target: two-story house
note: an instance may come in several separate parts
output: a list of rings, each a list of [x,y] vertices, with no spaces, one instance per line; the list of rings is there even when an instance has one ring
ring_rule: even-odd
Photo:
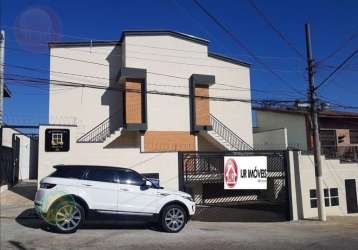
[[[253,143],[251,106],[250,102],[239,100],[250,100],[250,64],[207,51],[209,42],[204,39],[172,31],[125,31],[118,41],[91,41],[50,43],[49,124],[39,126],[39,180],[53,171],[52,166],[58,164],[93,164],[120,166],[132,168],[140,172],[159,177],[162,186],[178,189],[178,151],[221,151],[250,149]],[[73,123],[57,124],[50,117],[72,117]]]
[[[254,130],[255,134],[254,138],[256,149],[268,148],[275,149],[286,149],[287,147],[301,150],[305,152],[313,152],[313,146],[312,124],[308,110],[293,108],[283,108],[263,107],[261,108],[255,108],[256,114],[256,123],[257,127]],[[318,118],[320,138],[321,143],[322,153],[327,159],[339,159],[344,162],[358,162],[358,113],[354,112],[347,112],[330,110],[320,111]]]

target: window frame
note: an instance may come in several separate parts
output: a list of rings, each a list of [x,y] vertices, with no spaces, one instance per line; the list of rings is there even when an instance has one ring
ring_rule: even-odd
[[[112,168],[105,168],[91,167],[87,167],[86,172],[83,179],[89,181],[93,181],[107,183],[118,184],[119,182],[119,178],[118,171],[116,169]],[[115,172],[116,174],[114,181],[97,180],[94,180],[88,179],[89,174],[92,169],[92,171],[94,170],[111,171]]]
[[[127,180],[126,182],[125,180],[121,178],[121,174],[118,175],[118,183],[124,185],[128,185],[139,186],[139,187],[143,185],[148,179],[144,177],[144,176],[137,172],[133,170],[129,169],[121,169],[118,171],[122,171],[120,172],[127,174],[127,173],[131,173],[140,177],[143,181],[140,185],[137,183],[133,183],[127,182],[128,181],[128,178],[126,180]]]
[[[349,130],[350,144],[358,144],[358,129],[351,129]],[[354,138],[356,139],[352,141],[352,138]],[[357,134],[353,136],[352,135],[352,134]]]
[[[328,188],[328,187],[324,189],[324,199],[325,207],[336,207],[340,205],[339,196],[339,189],[337,188]],[[310,189],[309,191],[310,207],[313,208],[317,208],[318,204],[318,201],[316,189]],[[336,203],[332,202],[332,200],[336,200],[338,202]],[[333,191],[335,191],[336,195],[332,195]]]

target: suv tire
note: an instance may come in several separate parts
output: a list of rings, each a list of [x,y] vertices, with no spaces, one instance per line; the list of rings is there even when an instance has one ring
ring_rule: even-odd
[[[187,214],[185,210],[182,206],[176,204],[165,206],[161,214],[160,221],[161,226],[163,230],[164,231],[170,233],[177,233],[181,231],[184,227],[187,221]]]
[[[79,227],[83,224],[85,217],[85,213],[84,209],[81,205],[76,202],[70,202],[58,201],[53,205],[51,209],[52,217],[51,224],[55,230],[61,233],[72,233],[76,232]]]

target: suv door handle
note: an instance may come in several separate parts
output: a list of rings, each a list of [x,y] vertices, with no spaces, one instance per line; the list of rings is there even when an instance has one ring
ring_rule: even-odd
[[[90,184],[81,184],[84,186],[93,186]]]
[[[120,188],[120,191],[130,191],[128,189],[124,188]]]

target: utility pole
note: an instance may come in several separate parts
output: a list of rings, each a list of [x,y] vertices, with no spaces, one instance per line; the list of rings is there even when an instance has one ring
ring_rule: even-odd
[[[318,115],[316,89],[314,81],[314,68],[312,54],[311,41],[310,32],[310,28],[309,24],[305,24],[306,43],[307,57],[307,65],[309,85],[308,97],[309,99],[311,120],[313,132],[313,142],[314,160],[315,168],[316,190],[318,205],[318,216],[320,221],[326,221],[326,215],[324,199],[323,182],[321,160],[321,145],[319,136]]]
[[[2,127],[3,123],[3,104],[4,86],[4,65],[4,56],[5,38],[5,32],[0,30],[0,128]]]

